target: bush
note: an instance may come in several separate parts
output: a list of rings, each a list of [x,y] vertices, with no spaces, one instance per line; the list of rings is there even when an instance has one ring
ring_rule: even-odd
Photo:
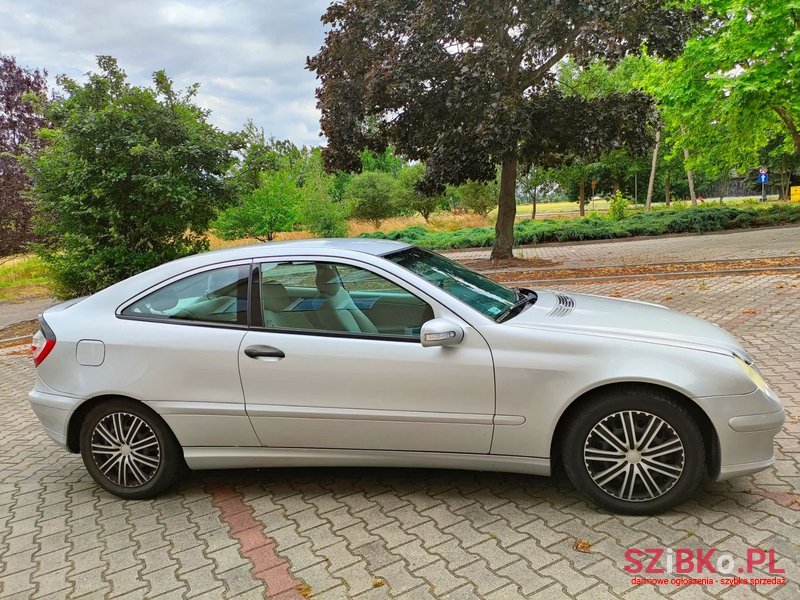
[[[445,201],[442,195],[430,195],[422,193],[417,187],[417,185],[424,175],[425,167],[422,163],[401,168],[398,178],[398,197],[402,208],[419,213],[427,223],[432,213],[438,209]]]
[[[238,204],[223,211],[212,224],[212,230],[220,239],[231,240],[246,238],[253,238],[264,242],[273,240],[276,233],[293,229],[297,221],[301,194],[292,175],[284,171],[279,171],[266,175],[262,175],[261,185],[244,196]]]
[[[222,179],[231,165],[233,139],[207,123],[207,112],[193,103],[196,87],[180,94],[162,71],[155,74],[153,89],[131,86],[113,58],[98,57],[100,73],[92,74],[84,86],[64,77],[59,80],[66,93],[48,106],[47,115],[54,128],[40,132],[48,143],[31,167],[39,231],[43,240],[36,250],[52,270],[56,295],[66,297],[89,294],[139,272],[171,260],[208,249],[206,230],[219,209],[229,204],[230,194]]]
[[[800,223],[800,205],[773,205],[768,208],[735,208],[715,205],[647,213],[638,212],[619,220],[594,216],[565,220],[527,220],[516,223],[514,228],[515,244],[528,244],[623,238],[635,236],[649,236],[676,233],[699,233],[729,229],[770,226]],[[431,232],[421,227],[410,227],[385,234],[365,234],[361,237],[378,237],[405,242],[436,250],[491,246],[494,241],[494,230],[490,228],[478,228],[462,229],[450,232]]]
[[[377,230],[385,219],[395,216],[399,213],[399,206],[395,199],[397,188],[394,177],[388,173],[380,172],[364,172],[352,178],[347,187],[347,198],[352,218],[356,219],[371,222]]]
[[[301,206],[301,218],[306,230],[319,237],[331,238],[346,237],[348,233],[348,225],[346,217],[346,209],[344,205],[327,197],[315,195],[307,195],[304,199]]]
[[[614,196],[610,199],[608,212],[610,219],[617,221],[621,221],[625,219],[627,215],[630,203],[628,199],[623,196],[621,192],[617,190]]]
[[[498,205],[499,188],[496,182],[486,183],[475,181],[468,181],[455,188],[454,193],[458,204],[465,209],[475,214],[485,217]]]

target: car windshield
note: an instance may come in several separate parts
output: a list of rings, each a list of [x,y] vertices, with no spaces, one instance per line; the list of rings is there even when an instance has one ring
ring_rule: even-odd
[[[497,320],[502,317],[519,302],[521,294],[489,279],[463,266],[440,255],[417,248],[410,248],[384,256],[389,260],[409,270],[437,286],[466,304],[490,318]]]

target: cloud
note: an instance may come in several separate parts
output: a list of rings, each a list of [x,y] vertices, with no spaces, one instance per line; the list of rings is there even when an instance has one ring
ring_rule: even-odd
[[[78,78],[95,69],[95,56],[102,53],[115,56],[134,84],[148,85],[153,72],[163,68],[178,87],[186,87],[196,82],[201,84],[197,102],[212,111],[211,122],[225,130],[240,129],[246,119],[251,118],[270,135],[300,144],[319,145],[323,140],[319,136],[319,113],[315,106],[314,89],[316,85],[314,74],[305,69],[306,57],[317,52],[323,41],[323,28],[319,18],[328,5],[326,0],[213,1],[115,0],[73,0],[69,2],[54,2],[46,0],[0,0],[0,52],[13,56],[26,67],[47,69],[51,82],[61,73]]]

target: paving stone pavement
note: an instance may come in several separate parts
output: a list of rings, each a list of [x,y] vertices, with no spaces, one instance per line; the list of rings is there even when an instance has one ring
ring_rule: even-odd
[[[521,258],[537,258],[559,262],[562,268],[585,268],[616,265],[633,265],[693,261],[711,261],[800,255],[800,227],[773,228],[733,231],[701,235],[666,237],[652,237],[572,244],[549,244],[516,248],[515,255]],[[489,258],[490,249],[473,249],[444,252],[450,257],[459,260]]]
[[[78,456],[66,454],[46,437],[27,404],[26,395],[34,377],[30,358],[13,351],[0,354],[0,598],[318,598],[325,599],[434,598],[506,600],[528,598],[593,600],[607,598],[800,598],[800,375],[800,278],[792,275],[573,284],[560,288],[657,302],[720,323],[744,342],[787,407],[789,420],[776,441],[777,464],[764,472],[722,483],[704,482],[688,503],[655,518],[609,515],[588,504],[562,477],[540,478],[523,475],[432,470],[340,469],[273,469],[192,474],[173,492],[149,501],[122,501],[95,487]],[[623,569],[627,548],[690,547],[729,553],[743,566],[748,546],[773,549],[789,583],[783,586],[635,585]],[[591,544],[586,553],[573,549],[577,539]]]

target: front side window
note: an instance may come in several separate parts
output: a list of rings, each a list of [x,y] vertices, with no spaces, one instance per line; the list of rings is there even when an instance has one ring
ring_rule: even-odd
[[[123,316],[142,317],[175,321],[185,321],[243,325],[247,325],[247,297],[249,266],[241,265],[205,271],[185,278],[167,285],[133,303],[122,311]]]
[[[406,339],[418,340],[422,324],[433,317],[433,311],[427,303],[385,278],[365,269],[348,265],[322,262],[286,262],[282,263],[262,263],[260,293],[265,326],[269,328],[391,336]]]
[[[440,255],[417,248],[409,248],[385,256],[385,258],[411,271],[442,289],[484,315],[496,320],[507,313],[519,300],[516,292]]]

